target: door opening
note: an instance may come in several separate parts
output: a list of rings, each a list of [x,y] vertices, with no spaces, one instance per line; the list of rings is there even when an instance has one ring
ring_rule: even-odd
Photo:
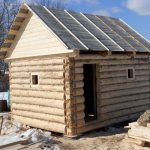
[[[87,122],[92,121],[97,119],[97,106],[96,89],[96,64],[86,64],[83,66],[84,72],[84,90],[85,104],[84,102],[85,106],[85,122]]]

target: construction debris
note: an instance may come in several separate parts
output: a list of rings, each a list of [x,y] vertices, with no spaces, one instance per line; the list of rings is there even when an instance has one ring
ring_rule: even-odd
[[[136,144],[140,146],[144,146],[146,142],[150,143],[150,110],[148,110],[143,114],[141,115],[137,121],[137,122],[130,123],[129,126],[130,128],[128,132],[128,136],[125,138],[125,142],[126,140],[127,142]]]

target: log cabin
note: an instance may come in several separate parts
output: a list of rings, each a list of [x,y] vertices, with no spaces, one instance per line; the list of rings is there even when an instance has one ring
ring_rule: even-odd
[[[88,14],[78,13],[65,10],[53,9],[42,6],[36,6],[23,4],[20,9],[0,50],[1,58],[6,60],[9,64],[10,78],[10,92],[12,119],[21,123],[34,127],[61,133],[68,136],[75,136],[88,131],[118,123],[134,119],[138,117],[140,113],[150,108],[150,66],[149,62],[150,42],[132,28],[121,19],[103,16]]]

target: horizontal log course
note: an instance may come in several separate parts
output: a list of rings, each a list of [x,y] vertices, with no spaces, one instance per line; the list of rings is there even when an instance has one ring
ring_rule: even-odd
[[[74,81],[82,81],[84,78],[83,74],[75,74],[74,79]]]
[[[29,84],[11,84],[10,86],[12,90],[28,90],[26,91],[31,90],[40,91],[55,92],[64,92],[64,86],[62,85],[39,85],[39,87],[37,88],[31,88],[31,85]]]
[[[84,111],[85,107],[85,105],[83,104],[77,104],[76,106],[69,108],[71,107],[66,108],[65,112],[66,110],[66,116],[72,115],[74,113]]]
[[[77,122],[71,122],[67,121],[66,126],[66,127],[70,129],[75,128],[79,128],[84,126],[85,125],[85,121],[82,119],[80,120],[75,121]]]
[[[11,72],[32,72],[30,71],[34,72],[35,70],[35,72],[40,71],[63,71],[64,70],[63,65],[48,65],[50,66],[46,65],[48,66],[27,66],[17,67],[13,67],[11,68]]]
[[[20,116],[12,115],[12,119],[15,121],[19,122],[26,125],[30,125],[28,126],[44,129],[50,131],[58,132],[63,133],[65,133],[65,125],[63,124],[53,122],[45,121],[37,119],[36,119],[25,117]]]
[[[139,117],[139,113],[134,113],[136,114],[127,115],[129,116],[124,116],[116,118],[115,118],[108,120],[104,121],[100,121],[100,120],[89,123],[86,123],[85,126],[84,126],[80,128],[75,129],[76,131],[74,132],[78,132],[75,134],[78,134],[92,130],[104,127],[110,125],[111,125],[125,121],[132,119],[137,119]],[[71,130],[70,129],[66,129],[68,130],[68,135],[71,134]]]
[[[17,79],[11,79],[10,77],[10,84],[30,84],[30,78],[28,79],[21,79],[15,78]]]
[[[63,71],[49,71],[45,72],[38,72],[39,78],[42,79],[63,79],[64,78],[63,73]],[[29,72],[12,72],[11,74],[11,78],[30,78],[31,77],[31,73]]]
[[[97,81],[98,84],[103,85],[117,84],[120,83],[131,83],[139,81],[148,81],[149,80],[149,76],[147,75],[138,75],[140,76],[136,76],[135,79],[136,80],[129,80],[125,77],[121,77],[117,78],[119,77],[114,78],[116,77],[112,78],[102,79],[98,78]]]
[[[71,88],[69,87],[74,88],[80,88],[84,87],[84,82],[82,81],[76,81],[72,83],[68,82],[66,82],[65,85],[66,88]]]
[[[73,97],[75,98],[70,100],[71,99],[68,99],[64,102],[66,102],[66,106],[67,108],[70,107],[75,106],[73,105],[84,103],[85,101],[85,100],[84,96],[75,96],[77,97]]]
[[[109,120],[110,119],[119,117],[132,114],[136,113],[140,113],[145,111],[145,110],[149,109],[149,105],[145,105],[143,106],[139,106],[125,109],[121,110],[117,110],[113,112],[102,114],[101,113],[99,114],[100,118],[98,118],[102,121]]]
[[[142,87],[140,87],[140,92],[138,87],[132,88],[130,90],[128,89],[119,90],[115,91],[112,91],[100,93],[99,92],[101,99],[106,99],[111,98],[124,96],[128,95],[141,93],[145,92],[149,92],[149,88],[147,85],[146,87],[144,86]]]
[[[97,78],[105,79],[106,78],[111,78],[116,77],[114,78],[119,77],[127,77],[127,68],[123,69],[125,70],[119,71],[115,71],[109,72],[111,71],[107,72],[99,72],[101,73],[97,72]],[[149,70],[135,70],[135,76],[142,75],[148,75],[149,74]]]
[[[87,64],[96,63],[96,64],[100,63],[102,65],[122,65],[120,64],[126,65],[141,64],[148,64],[148,59],[146,58],[142,58],[140,59],[122,59],[118,60],[120,59],[116,60],[115,59],[103,60],[91,60],[93,59],[81,61],[81,60],[75,62],[75,66],[78,67],[82,66],[83,64]]]
[[[136,107],[146,105],[144,106],[149,105],[150,105],[149,99],[139,99],[141,100],[130,101],[122,103],[111,105],[101,107],[100,111],[101,113],[101,114],[115,111],[128,108]]]
[[[107,86],[109,85],[97,85],[97,90],[101,92],[106,92],[119,90],[128,89],[139,87],[140,89],[140,87],[144,87],[145,85],[145,87],[149,86],[149,82],[147,81],[136,81],[138,82],[128,83],[122,83],[114,84]]]
[[[67,120],[71,120],[72,123],[74,121],[77,122],[75,121],[79,122],[76,120],[84,120],[85,115],[84,111],[78,111],[75,113],[70,115],[66,115],[66,118]]]
[[[78,68],[79,67],[76,68],[75,66],[74,73],[77,74],[82,74],[83,72],[83,68],[82,67]]]
[[[11,96],[11,101],[12,103],[23,104],[35,105],[48,106],[54,108],[58,108],[64,110],[64,100],[57,100],[51,99],[39,98],[31,97],[27,97],[27,95],[23,97]]]
[[[60,123],[64,124],[65,122],[65,117],[64,116],[60,116],[52,115],[45,113],[33,112],[29,111],[25,111],[14,109],[13,108],[12,113],[13,115],[26,117],[30,118],[43,120],[46,121]]]
[[[109,72],[116,71],[121,71],[130,67],[133,67],[133,65],[125,65],[119,64],[121,65],[114,65],[104,66],[100,65],[97,69],[98,72],[108,72],[111,71]],[[139,64],[141,65],[135,64],[134,65],[134,69],[137,70],[148,70],[149,69],[149,65],[145,64]]]
[[[84,92],[83,88],[75,88],[77,89],[73,89],[71,92],[70,89],[66,90],[66,92],[64,93],[68,94],[72,94],[74,96],[81,96],[85,93]]]
[[[40,81],[39,79],[39,84],[42,85],[64,85],[64,80],[62,79],[41,79]]]
[[[39,60],[21,61],[22,62],[18,61],[15,61],[11,62],[11,67],[15,67],[30,66],[45,65],[62,65],[64,61],[63,59],[53,59],[41,60],[37,59]]]
[[[109,55],[105,57],[100,55],[94,55],[90,54],[86,55],[87,54],[83,54],[81,55],[77,56],[79,57],[75,57],[76,62],[77,61],[92,60],[90,59],[95,60],[95,59],[98,60],[108,60],[112,59],[113,61],[113,59],[117,60],[124,59],[122,60],[126,59],[128,60],[129,59],[130,61],[131,57],[131,56],[126,55],[122,54],[117,54]],[[140,59],[145,58],[143,59],[147,58],[148,60],[148,58],[147,54],[143,55],[144,54],[140,55],[142,54],[137,54],[133,57],[136,59]]]
[[[55,108],[47,106],[29,104],[17,103],[12,102],[11,107],[12,111],[13,109],[16,110],[20,110],[24,111],[35,112],[49,114],[59,116],[64,116],[64,109]]]
[[[11,93],[13,96],[30,97],[41,98],[54,99],[58,99],[63,100],[64,98],[64,93],[62,92],[52,92],[42,91],[28,90],[29,91],[25,90],[16,90],[12,89],[11,92]]]
[[[142,92],[133,95],[129,95],[123,96],[113,98],[105,99],[101,99],[100,97],[100,102],[101,100],[100,104],[101,108],[103,106],[116,104],[126,102],[138,100],[144,99],[148,99],[150,97],[150,93],[148,92],[147,92],[143,91],[145,92],[140,93]]]

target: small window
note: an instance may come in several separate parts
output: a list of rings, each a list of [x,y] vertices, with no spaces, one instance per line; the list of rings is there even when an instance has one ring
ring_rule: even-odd
[[[31,85],[35,86],[38,85],[39,85],[39,78],[38,74],[31,74]]]
[[[127,79],[134,79],[134,68],[128,68],[127,71]]]

